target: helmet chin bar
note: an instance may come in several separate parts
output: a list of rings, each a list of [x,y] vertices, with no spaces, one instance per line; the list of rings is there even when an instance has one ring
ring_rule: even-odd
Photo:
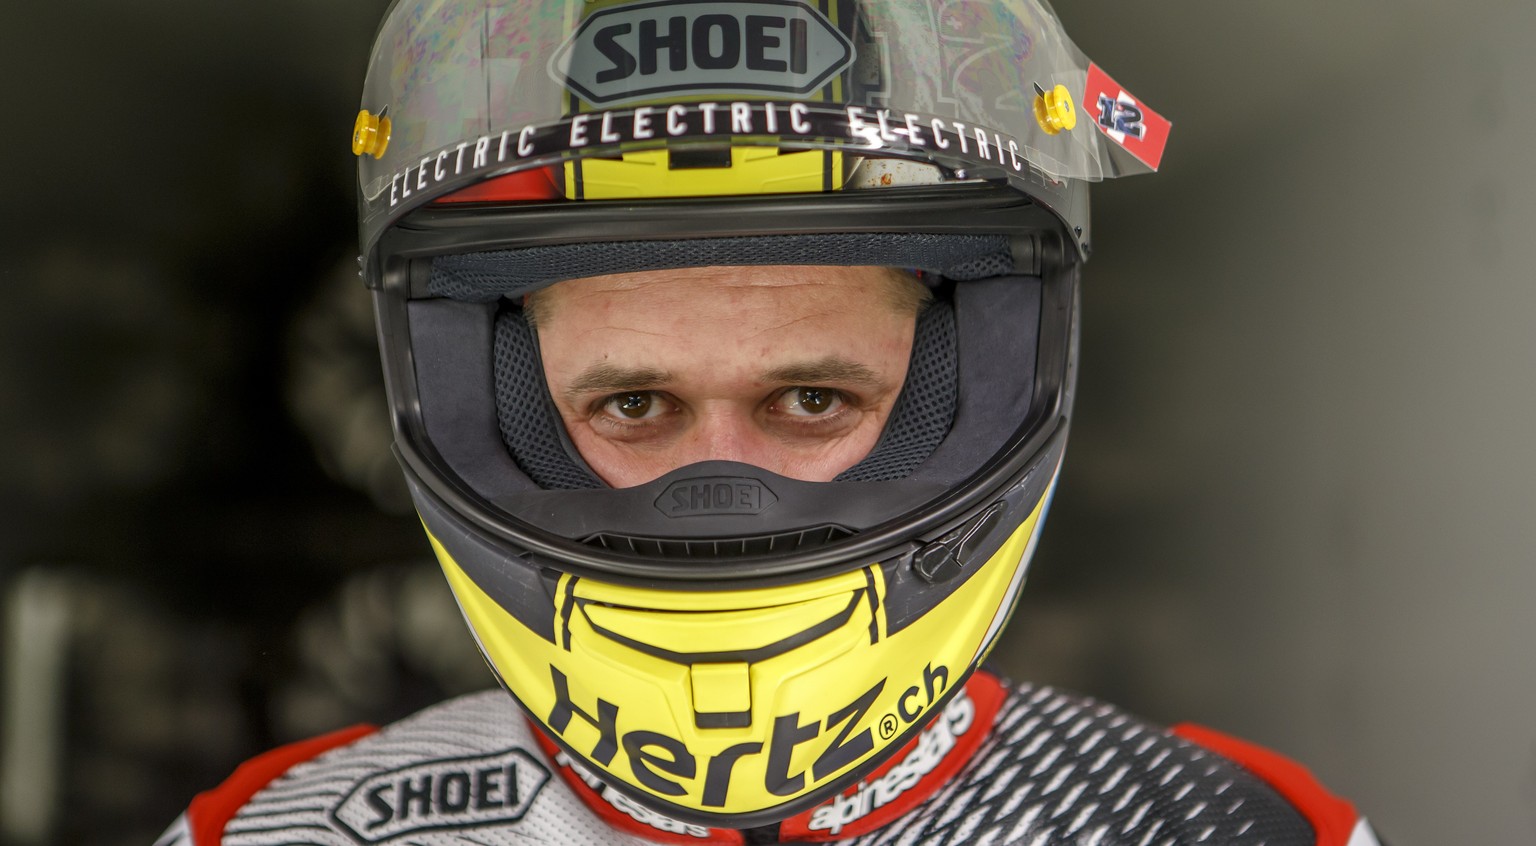
[[[988,650],[1013,606],[1059,468],[1065,437],[1059,428],[991,504],[927,543],[910,543],[878,559],[849,559],[840,571],[707,593],[681,592],[645,579],[632,583],[559,571],[535,558],[517,565],[412,478],[412,492],[457,597],[496,676],[552,742],[615,790],[646,807],[685,822],[738,828],[773,823],[823,802],[902,749],[952,697]],[[776,697],[774,684],[753,682],[751,712],[705,715],[693,699],[692,715],[682,725],[668,721],[653,698],[664,688],[669,705],[688,708],[688,685],[669,682],[673,674],[729,664],[767,666],[788,656],[812,675]],[[613,759],[616,748],[629,749],[630,730],[673,748],[674,762],[688,759],[698,766],[663,771],[661,783],[686,780],[704,791],[699,805],[656,794],[656,771],[636,782],[626,774],[644,775],[631,758]],[[898,728],[856,766],[839,756],[857,748],[867,714],[889,713],[905,696],[921,705]],[[812,613],[754,649],[732,651],[731,641],[755,627],[731,618],[768,621],[817,599],[832,599],[833,613]],[[722,616],[715,638],[667,637],[667,617]],[[780,797],[749,808],[727,808],[725,787],[765,786]],[[605,663],[599,676],[589,673],[598,654],[612,659],[625,652],[646,654],[651,671]],[[805,743],[815,762],[786,771],[781,754]],[[623,627],[608,629],[603,615],[617,614],[646,636],[629,640]],[[866,630],[869,641],[845,656],[846,633]],[[810,697],[808,687],[837,680],[838,690]],[[928,691],[919,703],[911,687]],[[926,568],[938,556],[949,563]],[[723,727],[739,733],[715,735]]]

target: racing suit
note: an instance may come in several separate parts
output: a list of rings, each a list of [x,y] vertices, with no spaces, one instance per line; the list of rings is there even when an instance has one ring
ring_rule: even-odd
[[[577,767],[521,715],[508,695],[494,690],[450,700],[382,729],[360,725],[275,750],[242,765],[223,785],[198,796],[155,846],[278,846],[282,844],[448,846],[503,844],[739,844],[835,841],[863,846],[906,844],[1178,846],[1185,844],[1292,846],[1380,846],[1375,834],[1349,803],[1332,796],[1300,766],[1272,752],[1198,726],[1155,727],[1111,706],[1041,686],[1009,683],[978,670],[920,735],[867,777],[821,804],[776,825],[739,832],[673,820],[639,805]]]

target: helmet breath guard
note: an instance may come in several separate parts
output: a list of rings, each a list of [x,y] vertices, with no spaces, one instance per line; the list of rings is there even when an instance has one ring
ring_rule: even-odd
[[[376,42],[357,131],[363,276],[373,295],[399,453],[421,519],[468,623],[495,674],[542,732],[583,768],[641,804],[679,820],[721,827],[768,825],[830,798],[909,742],[980,663],[1011,611],[1055,484],[1072,409],[1078,275],[1087,251],[1087,183],[1147,168],[1072,111],[1091,70],[1047,8],[1032,0],[927,5],[903,0],[653,0],[552,3],[523,0],[402,0],[389,11]],[[737,461],[703,460],[628,489],[605,487],[572,444],[548,395],[537,336],[520,309],[522,296],[566,279],[643,270],[750,265],[888,266],[918,270],[936,299],[918,318],[908,379],[874,450],[832,482],[805,482]]]

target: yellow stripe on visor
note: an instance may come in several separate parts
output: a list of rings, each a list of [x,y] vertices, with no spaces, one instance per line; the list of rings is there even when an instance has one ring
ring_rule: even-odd
[[[959,682],[988,637],[990,624],[1011,600],[1023,554],[1037,531],[1043,499],[999,550],[938,605],[895,633],[887,630],[885,572],[877,565],[799,585],[725,591],[663,591],[612,584],[564,575],[555,593],[553,638],[538,634],[492,600],[433,538],[432,543],[456,597],[487,658],[537,722],[589,769],[664,813],[701,823],[760,815],[796,802],[914,731]]]
[[[774,147],[732,146],[651,149],[623,153],[621,159],[595,158],[567,161],[565,165],[566,198],[590,200],[807,193],[840,189],[845,181],[842,152],[831,150],[781,152]]]

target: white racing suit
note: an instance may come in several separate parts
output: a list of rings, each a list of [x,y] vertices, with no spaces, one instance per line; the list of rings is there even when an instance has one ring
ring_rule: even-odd
[[[445,846],[709,844],[834,841],[859,846],[930,844],[1060,846],[1381,846],[1370,828],[1349,803],[1331,795],[1299,765],[1261,748],[1191,724],[1164,730],[1103,704],[1040,686],[1009,684],[978,670],[922,734],[871,774],[830,800],[774,826],[742,832],[677,822],[640,806],[581,772],[525,719],[505,692],[491,691],[450,700],[380,730],[363,725],[278,749],[243,764],[222,786],[198,796],[155,846]]]

